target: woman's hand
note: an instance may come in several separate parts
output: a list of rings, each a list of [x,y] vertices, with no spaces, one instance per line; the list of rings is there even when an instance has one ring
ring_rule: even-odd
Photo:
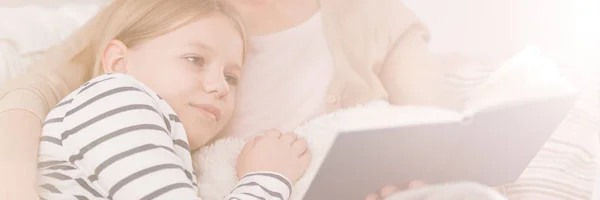
[[[303,175],[311,160],[311,154],[307,148],[307,144],[305,140],[297,137],[294,133],[282,133],[276,130],[272,130],[267,132],[264,136],[257,136],[246,144],[238,158],[237,173],[238,179],[249,173],[267,171],[281,174],[291,182],[295,182]]]
[[[377,193],[373,193],[366,196],[365,200],[380,200],[388,197],[402,190],[398,187],[394,185],[388,185],[384,187]],[[419,180],[417,180],[409,182],[408,187],[403,189],[403,190],[412,189],[423,187],[428,185],[423,181]]]

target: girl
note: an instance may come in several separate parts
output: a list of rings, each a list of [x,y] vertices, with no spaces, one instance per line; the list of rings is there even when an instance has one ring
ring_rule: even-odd
[[[198,199],[190,152],[205,145],[219,133],[232,116],[236,91],[245,50],[243,29],[238,17],[232,9],[218,0],[115,0],[94,18],[95,31],[89,34],[89,44],[71,59],[70,65],[93,65],[96,72],[101,75],[87,82],[59,102],[49,113],[43,127],[39,153],[39,195],[44,199]],[[291,192],[291,182],[299,178],[309,163],[310,155],[303,140],[288,134],[283,135],[273,131],[265,136],[256,138],[246,146],[239,160],[238,171],[241,181],[226,199],[288,199]]]

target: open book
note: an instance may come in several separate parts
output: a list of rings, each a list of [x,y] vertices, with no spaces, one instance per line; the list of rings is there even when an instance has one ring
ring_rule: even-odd
[[[498,186],[514,182],[526,168],[565,117],[573,105],[578,95],[578,90],[561,76],[557,64],[541,56],[539,51],[532,47],[527,47],[508,61],[489,77],[487,81],[474,90],[465,110],[461,113],[434,108],[411,108],[406,111],[412,118],[376,128],[364,128],[345,131],[337,135],[334,142],[305,195],[305,199],[361,199],[365,195],[375,191],[388,184],[405,184],[412,180],[423,180],[428,183],[435,183],[464,180],[477,182],[491,186]]]

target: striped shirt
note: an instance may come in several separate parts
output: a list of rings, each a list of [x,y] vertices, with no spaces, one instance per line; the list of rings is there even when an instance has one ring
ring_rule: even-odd
[[[197,195],[197,188],[190,151],[185,130],[172,108],[154,92],[132,77],[121,74],[108,74],[93,79],[69,95],[50,112],[44,124],[40,145],[39,161],[39,194],[42,199],[105,199],[125,200],[142,199],[183,199],[187,200],[200,199]],[[226,199],[269,199],[288,200],[292,188],[289,181],[280,175],[268,172],[257,172],[246,175]]]

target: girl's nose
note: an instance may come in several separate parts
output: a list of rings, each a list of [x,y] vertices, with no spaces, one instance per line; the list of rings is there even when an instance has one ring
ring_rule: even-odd
[[[226,78],[223,74],[222,72],[215,70],[215,72],[206,73],[203,84],[203,88],[206,93],[210,94],[214,94],[218,99],[222,98],[228,94],[230,89],[229,85],[226,80]]]

